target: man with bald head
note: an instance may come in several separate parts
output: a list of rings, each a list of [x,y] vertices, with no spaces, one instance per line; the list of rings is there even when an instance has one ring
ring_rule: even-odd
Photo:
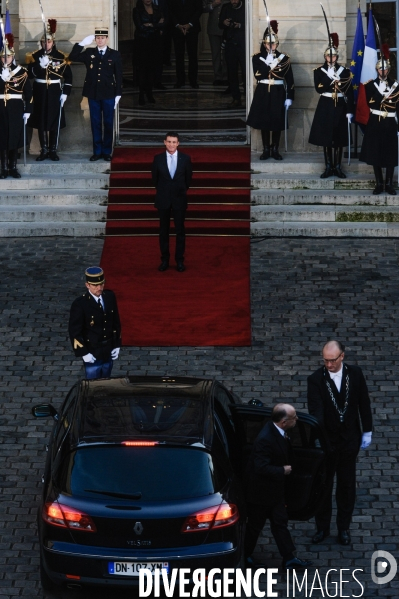
[[[330,533],[330,525],[332,513],[332,496],[334,479],[336,476],[336,494],[338,541],[343,545],[350,545],[351,539],[349,531],[356,498],[356,460],[360,448],[365,449],[370,445],[372,436],[372,418],[369,394],[363,373],[360,367],[347,365],[344,361],[344,345],[335,339],[325,344],[322,350],[322,357],[324,365],[308,377],[308,409],[310,414],[314,416],[325,431],[331,450],[327,466],[326,494],[316,514],[316,522],[317,530],[312,539],[313,543],[321,543]]]
[[[300,570],[312,565],[311,561],[302,560],[294,556],[295,546],[287,527],[288,519],[285,503],[285,482],[295,467],[293,464],[294,456],[288,433],[296,425],[297,417],[294,407],[289,404],[280,403],[274,406],[272,413],[272,419],[266,423],[255,440],[245,474],[245,482],[244,486],[247,500],[247,512],[248,516],[244,546],[244,551],[248,566],[254,565],[251,556],[256,546],[258,537],[265,524],[266,518],[270,520],[271,531],[283,560],[282,565],[283,569],[293,569]]]

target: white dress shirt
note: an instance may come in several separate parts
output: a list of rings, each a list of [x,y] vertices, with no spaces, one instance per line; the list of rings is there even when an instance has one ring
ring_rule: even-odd
[[[341,366],[341,370],[335,373],[329,371],[330,378],[333,380],[338,391],[339,393],[341,389],[343,371],[343,367]]]
[[[100,298],[101,305],[104,310],[104,302],[102,296],[98,297],[94,295],[89,291],[90,295],[94,298],[95,301],[98,305],[98,301]]]

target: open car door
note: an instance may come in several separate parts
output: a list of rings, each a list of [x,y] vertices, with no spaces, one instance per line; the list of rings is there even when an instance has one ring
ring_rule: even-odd
[[[328,451],[328,446],[323,432],[315,418],[309,414],[297,412],[298,420],[296,426],[290,430],[289,434],[295,457],[292,474],[288,477],[285,496],[289,518],[295,520],[308,520],[313,517],[325,490],[325,478],[326,458]],[[231,405],[230,408],[235,428],[236,436],[241,446],[241,462],[238,468],[243,472],[251,452],[254,441],[262,428],[271,418],[272,408],[254,406],[250,405]]]

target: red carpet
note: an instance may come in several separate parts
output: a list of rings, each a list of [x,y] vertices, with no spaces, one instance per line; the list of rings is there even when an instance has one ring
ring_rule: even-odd
[[[183,274],[176,271],[172,261],[170,270],[163,273],[158,272],[159,257],[158,234],[159,224],[154,203],[155,191],[152,186],[150,171],[154,154],[162,152],[162,148],[119,148],[114,151],[111,167],[105,242],[101,264],[106,273],[107,285],[117,293],[123,326],[122,337],[124,345],[147,346],[243,346],[251,344],[249,281],[250,187],[250,150],[246,147],[180,147],[192,157],[194,176],[188,195],[189,205],[186,218],[186,270]],[[171,228],[171,256],[174,255],[173,222]]]

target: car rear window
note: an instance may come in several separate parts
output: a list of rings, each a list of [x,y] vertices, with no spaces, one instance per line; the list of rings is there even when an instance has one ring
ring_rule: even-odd
[[[58,484],[64,493],[74,496],[87,496],[100,498],[102,494],[117,497],[119,495],[142,501],[166,501],[206,496],[219,491],[226,484],[227,477],[222,467],[205,451],[195,448],[165,447],[161,446],[149,447],[99,446],[88,448],[80,448],[68,454],[59,473]]]

